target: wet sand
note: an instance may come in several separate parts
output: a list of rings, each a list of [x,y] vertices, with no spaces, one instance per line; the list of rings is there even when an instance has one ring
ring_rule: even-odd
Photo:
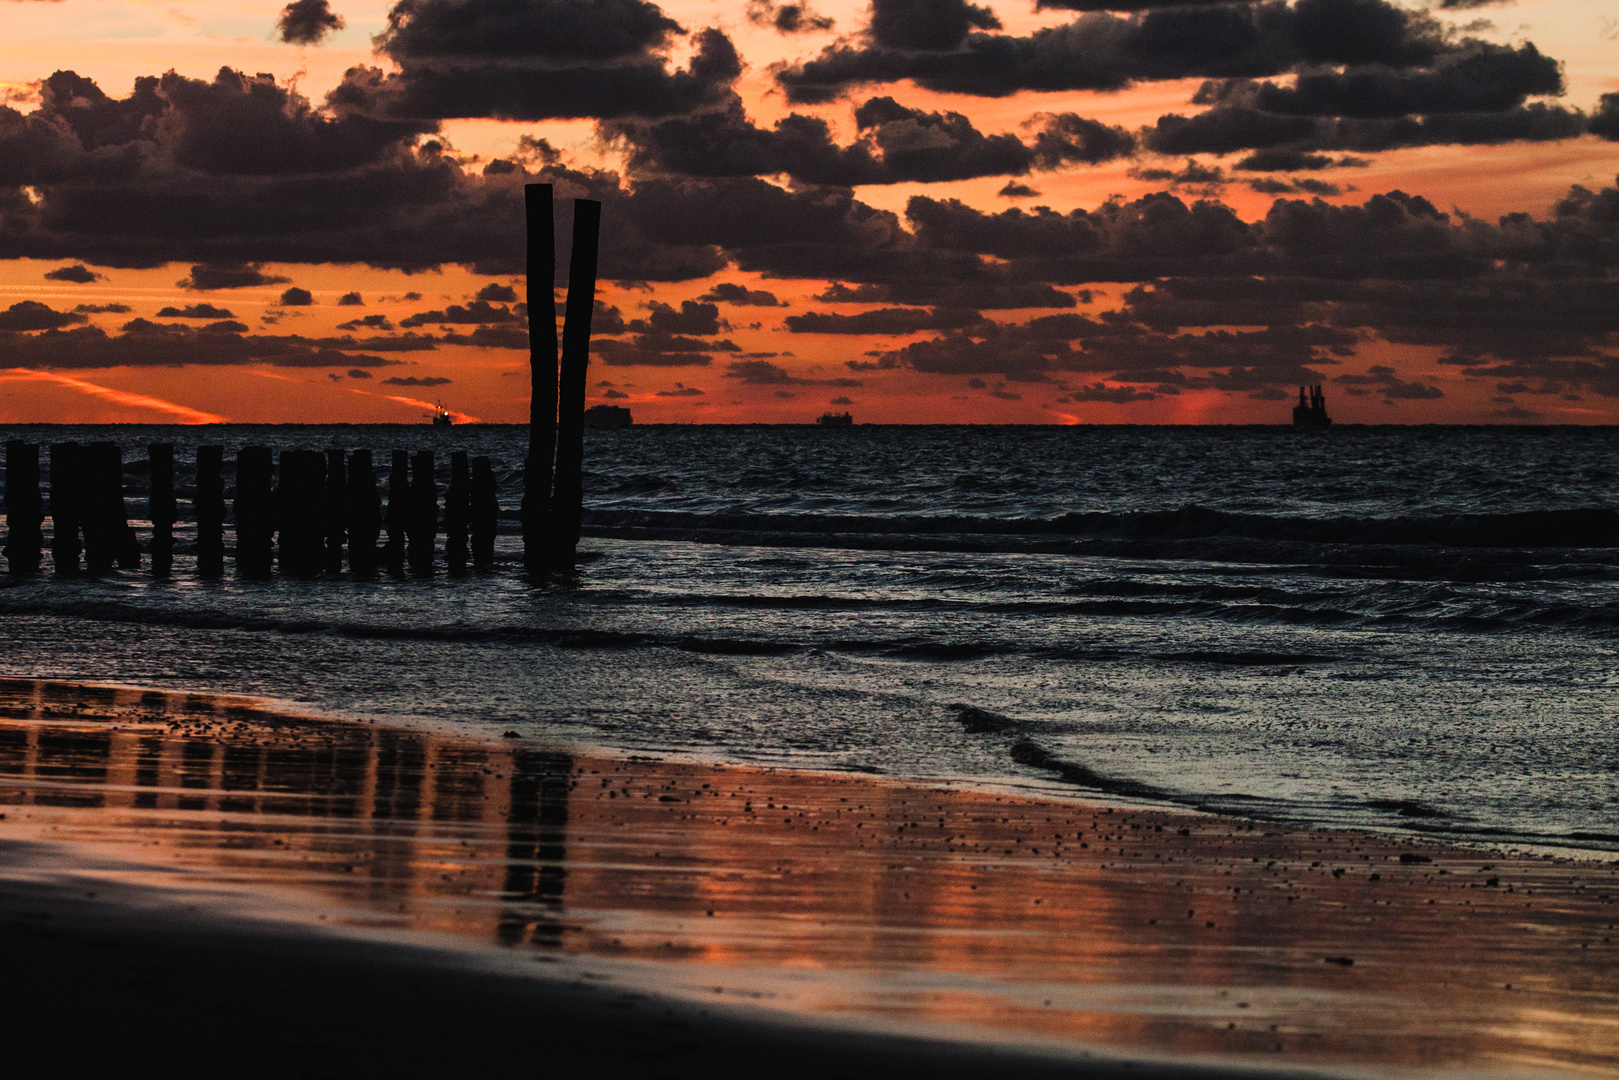
[[[902,1068],[993,1071],[1109,1073],[1115,1061],[1193,1061],[1237,1069],[1379,1074],[1442,1070],[1515,1074],[1619,1074],[1619,867],[1609,863],[1439,847],[1361,833],[1291,830],[1249,822],[859,778],[592,755],[515,739],[486,742],[278,715],[241,700],[15,681],[0,683],[0,927],[12,985],[29,1004],[10,1011],[6,1028],[46,1040],[52,1017],[98,1015],[154,1038],[286,1064],[484,1054],[492,1064],[546,1045],[551,1061],[679,1075],[768,1060],[776,1073]],[[79,1054],[91,1043],[49,1035]]]

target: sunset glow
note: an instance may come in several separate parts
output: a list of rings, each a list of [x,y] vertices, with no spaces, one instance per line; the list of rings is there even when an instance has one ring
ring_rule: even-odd
[[[961,0],[591,0],[343,0],[301,6],[309,25],[286,23],[281,5],[5,0],[6,40],[0,47],[0,363],[10,369],[0,411],[8,421],[415,422],[440,399],[460,421],[525,422],[529,399],[521,186],[557,185],[560,278],[566,278],[571,197],[603,200],[603,241],[589,401],[630,406],[637,422],[807,422],[829,409],[887,423],[1284,423],[1300,383],[1322,384],[1339,423],[1613,423],[1619,416],[1614,260],[1619,240],[1619,22],[1596,0],[1267,0],[1257,3],[1062,0],[974,5]]]

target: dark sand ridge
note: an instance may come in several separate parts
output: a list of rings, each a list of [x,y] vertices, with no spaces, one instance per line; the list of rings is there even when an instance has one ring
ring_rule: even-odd
[[[584,755],[516,740],[493,743],[282,716],[226,699],[16,681],[0,683],[0,820],[0,930],[11,979],[44,1018],[55,986],[77,1021],[97,994],[111,995],[120,1023],[176,1023],[141,1011],[155,1000],[198,1014],[222,1053],[244,1040],[269,1062],[313,1044],[331,1061],[347,1035],[294,1036],[288,1028],[330,1028],[338,987],[361,999],[340,1030],[383,1024],[392,1035],[364,1043],[369,1059],[446,1050],[425,1034],[443,1009],[491,1055],[504,1038],[605,1064],[653,1053],[660,1076],[711,1069],[736,1048],[773,1055],[773,1071],[885,1060],[1039,1071],[1052,1061],[988,1044],[1089,1047],[1120,1055],[1171,1055],[1245,1067],[1619,1073],[1619,869],[1611,864],[1440,847],[1367,834],[1286,829],[1238,821],[838,776]],[[207,890],[228,890],[293,919],[464,941],[465,953],[561,960],[533,966],[539,978],[474,973],[419,950],[326,938],[303,926],[228,932],[210,917],[127,919],[136,885],[191,889],[154,906],[172,914]],[[980,1050],[841,1035],[726,1010],[729,1002],[757,1002],[799,1021],[864,1020],[979,1038]],[[650,998],[557,994],[553,970],[579,974],[583,962],[616,987],[660,990]],[[25,1009],[6,1026],[25,1034],[53,1030]],[[662,1009],[685,1035],[656,1036]],[[70,852],[67,877],[48,853]]]

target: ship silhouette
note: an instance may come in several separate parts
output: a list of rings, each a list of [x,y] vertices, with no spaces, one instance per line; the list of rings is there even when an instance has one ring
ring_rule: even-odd
[[[1295,429],[1323,429],[1331,426],[1332,422],[1326,411],[1322,386],[1300,387],[1299,402],[1293,409],[1293,425]]]

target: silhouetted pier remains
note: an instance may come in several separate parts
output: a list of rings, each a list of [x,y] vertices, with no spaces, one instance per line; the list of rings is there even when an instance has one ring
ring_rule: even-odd
[[[434,450],[393,450],[389,461],[385,513],[371,450],[240,447],[231,463],[220,445],[197,446],[189,515],[195,526],[194,573],[206,581],[226,574],[226,525],[234,523],[234,570],[242,580],[333,577],[347,569],[354,576],[429,577],[435,572],[438,534],[444,532],[443,565],[455,576],[494,567],[501,509],[495,464],[487,456],[452,450],[441,516]],[[601,203],[574,199],[565,317],[558,350],[555,295],[556,241],[551,185],[527,186],[528,308],[531,324],[531,422],[521,501],[522,563],[531,572],[570,570],[575,564],[583,511],[584,406],[598,263]],[[52,570],[61,578],[140,569],[143,550],[130,520],[122,449],[115,442],[64,442],[49,446],[49,506]],[[10,574],[26,577],[41,570],[47,513],[38,445],[15,439],[6,443],[5,552]],[[152,443],[133,469],[147,473],[150,573],[162,580],[175,574],[183,495],[174,443]]]

